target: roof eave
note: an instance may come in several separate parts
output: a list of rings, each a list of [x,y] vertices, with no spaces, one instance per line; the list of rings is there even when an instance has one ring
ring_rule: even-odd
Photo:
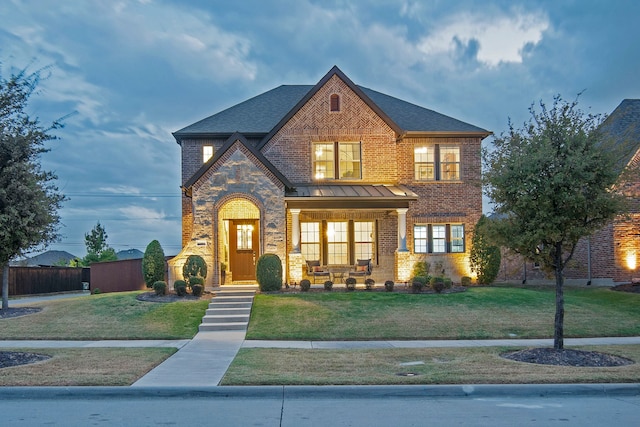
[[[479,138],[483,139],[493,134],[493,132],[484,130],[480,130],[478,131],[406,131],[402,133],[402,137],[452,137],[475,138]]]

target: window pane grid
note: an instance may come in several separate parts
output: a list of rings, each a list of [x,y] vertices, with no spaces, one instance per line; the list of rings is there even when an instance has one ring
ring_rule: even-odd
[[[418,180],[432,180],[436,178],[434,173],[435,169],[434,147],[416,147],[414,151],[415,179]]]
[[[414,251],[417,253],[427,253],[428,249],[428,234],[426,225],[416,225],[414,228]]]
[[[339,143],[339,155],[340,159],[339,163],[340,171],[340,178],[353,179],[360,179],[360,143]]]
[[[441,173],[441,180],[459,180],[460,176],[460,162],[459,147],[440,147]]]
[[[314,222],[304,222],[300,224],[301,230],[301,253],[306,260],[320,260],[320,223]]]
[[[314,179],[334,179],[335,164],[334,145],[333,143],[314,143],[313,146],[314,150],[313,155],[313,160]]]

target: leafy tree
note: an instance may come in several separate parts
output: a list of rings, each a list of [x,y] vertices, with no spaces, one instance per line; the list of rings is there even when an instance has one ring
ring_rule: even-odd
[[[487,228],[487,218],[483,214],[474,228],[474,232],[472,240],[472,245],[470,253],[470,264],[471,270],[477,274],[478,283],[483,284],[489,284],[493,283],[498,275],[501,261],[501,255],[499,247],[491,244]]]
[[[117,259],[116,251],[107,244],[107,240],[108,236],[104,227],[98,221],[96,226],[92,229],[90,233],[85,233],[85,242],[87,253],[83,260],[83,264],[87,266],[93,263],[118,260]]]
[[[191,277],[206,279],[207,275],[207,264],[201,256],[197,255],[190,255],[183,266],[183,274],[185,281],[190,282]]]
[[[165,269],[165,256],[162,248],[160,244],[157,240],[153,240],[146,248],[142,261],[142,270],[144,279],[147,286],[149,288],[153,287],[154,283],[160,281],[164,281]]]
[[[62,127],[61,122],[55,122],[45,129],[37,119],[31,119],[26,111],[29,99],[38,86],[41,76],[39,71],[30,74],[24,70],[6,79],[0,75],[0,267],[3,271],[2,292],[2,309],[8,309],[8,288],[9,260],[25,252],[56,241],[58,237],[59,216],[57,212],[65,198],[54,183],[57,177],[51,172],[43,171],[40,165],[40,155],[49,151],[43,143],[57,138],[49,132]]]
[[[615,217],[623,208],[623,196],[613,190],[620,172],[616,165],[615,151],[605,145],[598,130],[601,120],[599,116],[585,113],[578,108],[577,101],[567,102],[556,96],[551,110],[541,101],[539,112],[533,104],[529,109],[531,117],[522,129],[514,129],[509,121],[509,132],[495,139],[493,151],[483,150],[486,171],[484,176],[486,193],[494,203],[495,210],[502,218],[492,223],[492,229],[500,244],[535,261],[555,274],[556,308],[554,326],[554,349],[563,349],[564,321],[563,271],[573,255],[578,241],[599,229]]]

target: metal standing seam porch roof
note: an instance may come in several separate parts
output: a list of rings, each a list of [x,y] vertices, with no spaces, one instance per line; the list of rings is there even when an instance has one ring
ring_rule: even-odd
[[[305,184],[297,185],[285,194],[285,199],[288,208],[297,208],[346,209],[359,208],[384,209],[408,207],[408,203],[417,199],[418,195],[401,185],[377,184]]]

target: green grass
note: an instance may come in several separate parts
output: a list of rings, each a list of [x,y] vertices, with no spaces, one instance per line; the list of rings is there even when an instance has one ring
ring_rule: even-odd
[[[256,295],[246,339],[287,340],[365,340],[543,338],[552,337],[555,308],[555,295],[553,287],[526,288],[482,287],[470,289],[466,292],[450,294],[415,294],[372,292],[339,292]],[[604,288],[566,288],[565,293],[565,337],[631,336],[640,335],[640,295],[612,291]]]
[[[500,358],[501,353],[519,348],[488,347],[484,348],[460,348],[345,350],[247,349],[241,349],[224,376],[221,385],[380,385],[403,384],[498,384],[521,383],[527,384],[552,383],[613,383],[638,382],[640,378],[640,364],[606,368],[593,368],[541,365],[517,362]],[[614,354],[636,361],[640,360],[640,345],[623,346],[596,346],[575,347],[579,349]],[[399,375],[408,373],[416,374],[412,376]],[[409,366],[404,366],[400,363],[413,363]]]
[[[158,303],[138,301],[135,296],[140,292],[125,292],[104,294],[39,303],[35,305],[44,309],[39,313],[15,318],[0,319],[0,340],[26,339],[75,340],[134,339],[190,339],[196,334],[209,302],[208,298],[203,300],[168,303]]]

